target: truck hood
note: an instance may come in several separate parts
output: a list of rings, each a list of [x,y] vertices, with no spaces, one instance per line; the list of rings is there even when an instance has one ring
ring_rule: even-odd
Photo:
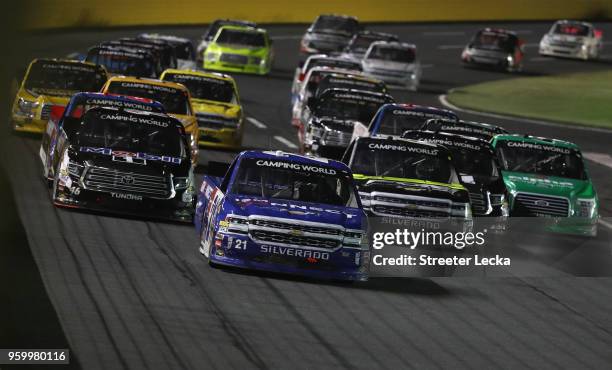
[[[360,193],[384,192],[393,194],[410,195],[450,200],[454,202],[468,202],[468,194],[466,189],[460,184],[446,184],[434,182],[411,179],[387,177],[367,176],[355,174],[354,177]]]
[[[236,117],[240,115],[240,106],[238,105],[208,100],[202,99],[196,99],[192,98],[192,104],[194,109],[197,113],[212,114],[224,116],[232,118]]]
[[[259,197],[236,195],[229,194],[227,200],[230,202],[245,216],[262,216],[283,218],[298,221],[305,221],[339,225],[349,229],[361,229],[363,211],[357,208],[342,207],[320,204],[278,199],[270,199]]]
[[[100,149],[98,154],[79,147],[71,147],[69,152],[71,161],[83,165],[87,162],[91,166],[101,167],[124,172],[133,172],[145,175],[156,176],[164,176],[172,174],[173,176],[186,177],[189,175],[190,161],[182,159],[180,163],[169,163],[170,159],[166,158],[163,160],[158,156],[146,156],[134,157],[135,153],[125,154],[128,152],[117,152],[117,156],[108,152],[102,153]],[[128,161],[127,156],[133,157]]]
[[[548,176],[544,176],[533,174],[516,172],[502,171],[503,178],[508,191],[512,193],[523,192],[539,194],[551,196],[557,196],[566,197],[572,199],[576,198],[578,195],[586,197],[593,197],[594,191],[590,182],[591,181]]]
[[[60,90],[38,89],[34,89],[32,90],[22,90],[23,92],[20,96],[25,98],[29,100],[36,100],[40,104],[49,104],[61,106],[65,106],[69,103],[70,98],[76,91]]]

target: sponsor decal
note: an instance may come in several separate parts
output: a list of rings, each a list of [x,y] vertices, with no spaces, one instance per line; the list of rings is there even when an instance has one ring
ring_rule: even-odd
[[[159,127],[167,127],[169,126],[168,122],[162,121],[157,120],[151,117],[144,117],[133,115],[124,115],[117,113],[112,114],[100,114],[100,118],[104,120],[111,120],[124,121],[136,123],[141,123],[158,126]]]
[[[365,101],[377,103],[381,104],[385,102],[385,100],[381,98],[375,96],[359,95],[347,93],[337,93],[339,94],[334,94],[333,97],[337,99],[346,99],[360,101]]]
[[[507,141],[505,143],[507,147],[512,148],[534,149],[537,150],[546,151],[564,154],[569,154],[573,151],[567,148],[549,145],[537,144],[538,143],[523,142]]]
[[[439,150],[430,148],[413,146],[406,146],[394,144],[368,143],[368,147],[371,149],[387,150],[400,151],[412,153],[423,154],[434,156],[438,156]]]
[[[300,171],[308,172],[325,174],[330,175],[337,175],[337,170],[330,168],[304,164],[279,161],[265,160],[257,160],[256,163],[257,166],[278,168],[289,169]]]
[[[122,82],[120,83],[121,87],[131,88],[144,89],[159,91],[170,93],[174,94],[180,91],[176,89],[171,87],[152,84],[139,83],[131,82]]]
[[[132,194],[120,193],[112,192],[110,193],[112,198],[126,200],[131,200],[142,201],[143,199],[144,198],[140,195]]]
[[[441,127],[441,131],[456,132],[460,132],[473,133],[491,136],[494,136],[495,133],[491,130],[483,128],[479,128],[471,127],[456,125],[442,125]]]
[[[46,63],[41,66],[44,69],[58,69],[72,71],[76,71],[90,73],[95,72],[95,66],[92,66],[84,64],[73,64],[53,63]]]
[[[90,98],[85,101],[87,105],[107,107],[115,107],[132,109],[144,111],[153,111],[153,105],[127,101],[110,99],[96,98]]]
[[[394,115],[398,115],[411,116],[427,118],[446,118],[446,115],[442,115],[437,113],[431,113],[413,110],[397,109],[396,109],[392,111],[393,116]]]
[[[133,152],[114,150],[110,148],[88,147],[80,147],[80,151],[86,153],[100,154],[115,157],[136,159],[154,161],[158,161],[175,164],[180,164],[183,159],[179,158],[168,156],[163,156],[150,154],[139,152],[135,153]]]
[[[141,54],[127,52],[123,51],[113,50],[99,50],[98,53],[99,55],[103,55],[120,56],[139,59],[144,59],[145,56]]]
[[[330,260],[330,252],[324,252],[308,250],[287,247],[264,245],[260,245],[260,252],[264,253],[280,255],[297,257],[304,258],[313,258],[319,260]]]
[[[204,83],[211,83],[219,85],[225,85],[231,82],[221,79],[194,75],[184,74],[170,74],[171,79],[170,80],[174,82],[189,81],[194,81]]]
[[[478,151],[483,148],[479,145],[468,142],[456,141],[447,139],[425,138],[420,139],[430,143],[431,143],[454,147],[471,150]]]

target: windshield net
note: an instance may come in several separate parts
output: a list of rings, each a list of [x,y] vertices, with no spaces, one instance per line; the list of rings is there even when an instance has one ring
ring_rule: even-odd
[[[216,39],[216,43],[222,44],[226,44],[243,45],[254,47],[265,47],[266,43],[264,33],[260,32],[241,30],[223,29]]]
[[[92,92],[99,91],[106,81],[106,75],[102,69],[96,66],[84,65],[69,63],[57,63],[53,62],[37,61],[31,66],[24,85],[27,90],[38,91],[44,92],[46,90],[59,90],[79,92]]]
[[[413,63],[416,58],[416,53],[415,49],[411,48],[401,48],[381,46],[374,46],[366,58],[372,59],[388,61],[404,63]]]
[[[315,165],[286,162],[272,159],[258,159],[251,158],[242,160],[239,171],[232,188],[233,194],[248,195],[266,198],[279,199],[342,206],[356,207],[354,192],[349,173],[341,172],[333,168]]]
[[[188,97],[185,91],[169,87],[141,83],[123,82],[117,81],[109,84],[107,93],[145,98],[160,102],[165,108],[168,113],[185,115],[190,114]]]
[[[372,118],[380,107],[386,101],[379,101],[363,100],[332,97],[333,98],[322,99],[321,103],[315,108],[315,115],[319,117],[330,117],[348,120],[355,120],[366,124],[369,123]]]
[[[166,73],[164,76],[164,81],[170,81],[180,83],[186,86],[190,92],[192,98],[216,101],[227,103],[235,103],[234,87],[231,81],[214,78],[184,74]]]
[[[181,135],[178,129],[163,118],[151,117],[144,115],[134,115],[114,110],[96,108],[87,112],[83,117],[82,124],[77,133],[78,137],[78,145],[83,147],[98,148],[145,153],[154,155],[184,158],[186,154],[183,144]]]
[[[552,176],[576,179],[586,179],[583,163],[581,156],[577,151],[567,148],[524,142],[503,141],[497,143],[496,150],[498,158],[501,163],[502,169],[507,171],[537,174],[547,176]]]
[[[417,146],[411,147],[372,142],[367,140],[358,142],[350,167],[353,173],[369,176],[391,177],[423,180],[444,183],[450,183],[452,174],[452,165],[449,159],[440,153],[439,149]]]
[[[577,24],[559,24],[555,26],[553,33],[557,34],[577,36],[588,36],[590,29],[588,26]]]
[[[315,22],[312,28],[316,31],[338,31],[344,33],[352,34],[358,31],[358,23],[355,19],[330,16],[319,16]]]
[[[339,76],[329,75],[322,78],[314,95],[316,97],[320,96],[322,93],[331,88],[340,88],[351,89],[381,93],[386,93],[386,89],[384,84],[379,82],[346,76]]]

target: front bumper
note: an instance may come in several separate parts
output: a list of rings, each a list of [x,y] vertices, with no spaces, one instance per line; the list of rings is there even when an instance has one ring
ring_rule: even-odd
[[[193,203],[183,203],[178,196],[172,199],[158,199],[144,198],[141,200],[135,200],[115,198],[109,193],[83,189],[77,190],[78,194],[65,187],[58,187],[56,195],[53,199],[54,206],[66,208],[72,208],[124,215],[191,223],[193,222],[194,212]]]
[[[287,246],[281,247],[254,242],[248,235],[218,232],[209,257],[212,263],[227,266],[263,271],[324,279],[355,281],[364,281],[368,279],[369,251],[365,257],[362,250],[352,248],[326,252],[314,252],[298,247]],[[299,253],[311,252],[311,257],[295,256]],[[282,250],[286,254],[277,254]],[[235,242],[241,240],[240,245]],[[288,251],[292,251],[291,255]]]
[[[557,46],[549,44],[540,44],[539,50],[539,54],[544,56],[561,57],[579,59],[587,59],[588,57],[587,51],[583,49],[582,46],[570,47]]]

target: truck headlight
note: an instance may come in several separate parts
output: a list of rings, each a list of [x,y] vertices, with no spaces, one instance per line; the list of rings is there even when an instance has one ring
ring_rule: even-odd
[[[471,218],[472,214],[471,207],[469,203],[456,203],[452,205],[451,210],[451,215],[454,217]]]
[[[220,53],[216,52],[207,52],[206,51],[205,56],[206,61],[210,62],[214,62],[218,61],[220,57]]]
[[[33,112],[39,105],[39,103],[35,101],[31,101],[21,98],[19,98],[17,104],[17,108],[18,108],[15,112],[16,114],[30,118],[33,118],[34,114]]]
[[[596,203],[594,198],[589,199],[578,199],[577,201],[575,214],[579,217],[589,218],[593,218],[595,216],[596,208]]]
[[[249,63],[252,64],[260,64],[262,62],[262,58],[260,57],[256,57],[254,56],[249,58]]]
[[[512,55],[508,55],[506,59],[509,66],[513,66],[514,64],[514,57]]]
[[[221,226],[226,226],[228,231],[244,234],[248,234],[249,223],[248,218],[243,216],[233,215],[228,215],[223,222],[221,220]]]

